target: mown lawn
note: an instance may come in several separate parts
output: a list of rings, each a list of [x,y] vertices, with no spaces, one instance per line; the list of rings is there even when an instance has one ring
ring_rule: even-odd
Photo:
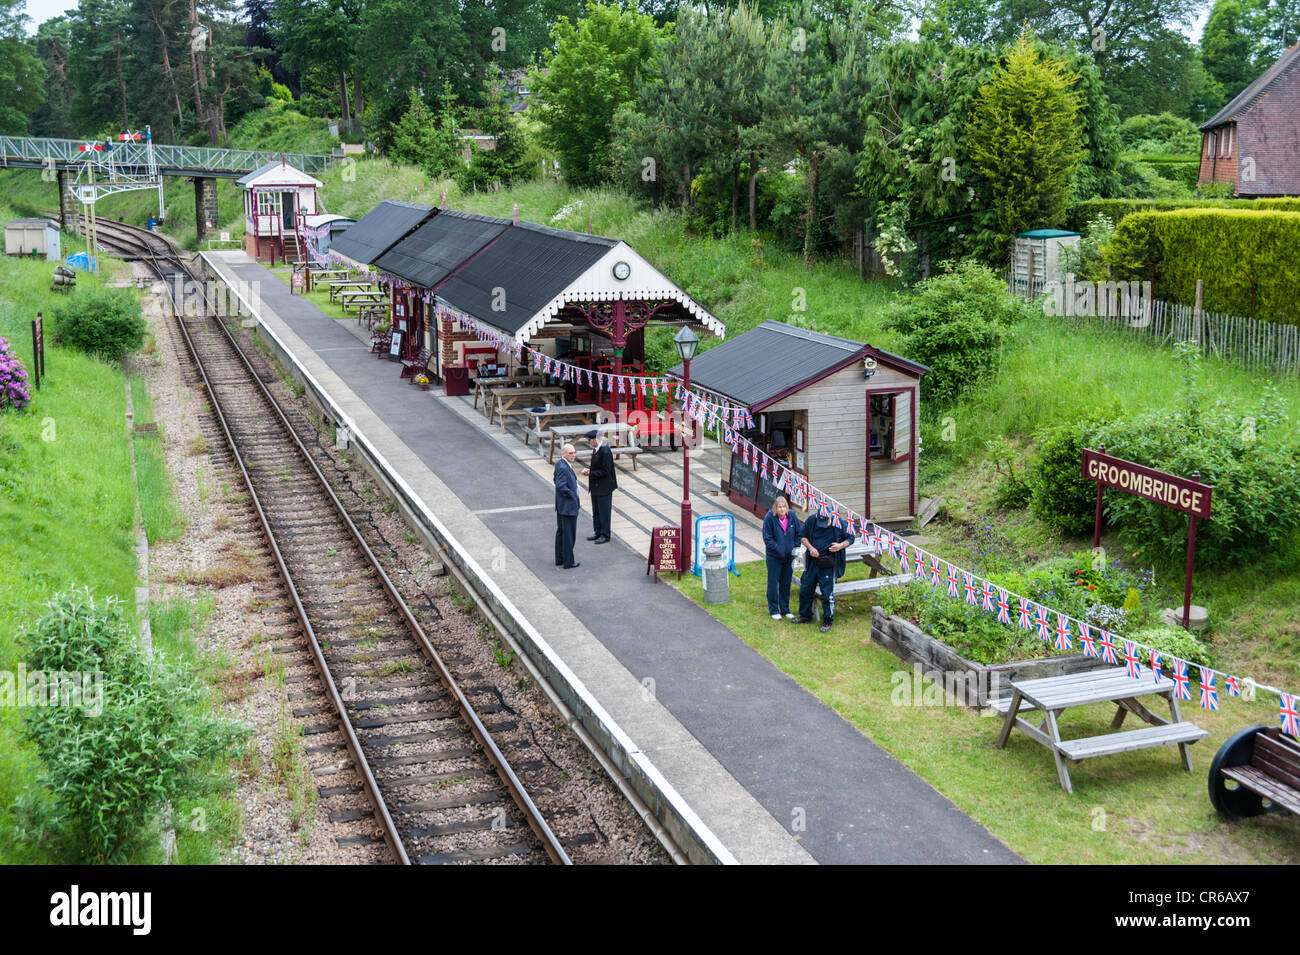
[[[1276,722],[1276,701],[1227,701],[1217,714],[1199,710],[1195,701],[1182,701],[1183,715],[1212,733],[1193,747],[1194,772],[1182,771],[1176,749],[1160,748],[1083,761],[1070,769],[1075,792],[1069,795],[1060,787],[1049,751],[1019,732],[1002,751],[995,747],[999,723],[961,705],[926,706],[901,688],[913,684],[912,669],[870,640],[870,599],[860,594],[837,600],[835,627],[828,633],[771,620],[765,613],[765,573],[761,564],[746,564],[731,581],[732,602],[721,606],[704,605],[698,578],[668,579],[756,650],[937,789],[1018,853],[1033,863],[1300,863],[1300,820],[1264,818],[1228,824],[1218,820],[1208,800],[1205,775],[1214,752],[1230,734],[1247,725]],[[1067,738],[1105,733],[1114,709],[1097,706],[1067,712],[1060,726]]]

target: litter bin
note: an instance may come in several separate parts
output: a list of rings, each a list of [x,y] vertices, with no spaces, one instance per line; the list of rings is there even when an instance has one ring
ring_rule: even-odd
[[[152,232],[156,230],[157,222],[156,218],[150,217],[147,221],[147,229]]]
[[[470,370],[468,366],[447,366],[444,370],[444,395],[449,396],[463,396],[469,394],[469,376]]]

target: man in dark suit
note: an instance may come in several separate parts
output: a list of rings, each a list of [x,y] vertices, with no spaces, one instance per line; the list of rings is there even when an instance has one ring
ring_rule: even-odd
[[[573,552],[576,536],[579,501],[577,477],[573,467],[576,451],[572,444],[564,444],[561,459],[554,467],[555,501],[557,524],[555,543],[556,566],[571,568],[579,566],[579,562],[575,561]]]
[[[606,443],[602,441],[598,431],[592,430],[585,435],[593,451],[591,467],[583,470],[583,474],[589,477],[589,488],[592,502],[594,533],[586,539],[597,544],[609,543],[611,531],[612,493],[618,488],[613,454]]]

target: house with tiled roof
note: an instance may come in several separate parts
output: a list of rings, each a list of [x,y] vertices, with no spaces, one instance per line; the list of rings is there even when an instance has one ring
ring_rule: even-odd
[[[1300,43],[1288,48],[1274,64],[1200,128],[1203,134],[1198,186],[1213,182],[1232,182],[1235,196],[1250,198],[1300,195]]]

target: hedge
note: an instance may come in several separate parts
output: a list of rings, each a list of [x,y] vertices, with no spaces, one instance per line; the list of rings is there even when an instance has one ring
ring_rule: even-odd
[[[1196,209],[1229,208],[1238,209],[1300,211],[1300,198],[1271,198],[1262,199],[1096,199],[1079,202],[1072,207],[1068,220],[1069,228],[1082,232],[1087,222],[1099,215],[1106,215],[1116,225],[1129,214],[1142,211],[1173,211],[1185,209]],[[1163,176],[1172,177],[1159,166],[1152,166]],[[1149,158],[1140,160],[1150,164]]]
[[[1180,183],[1194,190],[1197,186],[1200,164],[1199,159],[1187,160],[1183,159],[1146,156],[1133,156],[1134,161],[1146,165],[1163,178]]]
[[[1258,209],[1220,208],[1131,213],[1118,224],[1106,257],[1119,278],[1154,281],[1154,297],[1187,304],[1194,302],[1197,278],[1204,280],[1203,305],[1206,310],[1300,325],[1300,225],[1300,212]]]

